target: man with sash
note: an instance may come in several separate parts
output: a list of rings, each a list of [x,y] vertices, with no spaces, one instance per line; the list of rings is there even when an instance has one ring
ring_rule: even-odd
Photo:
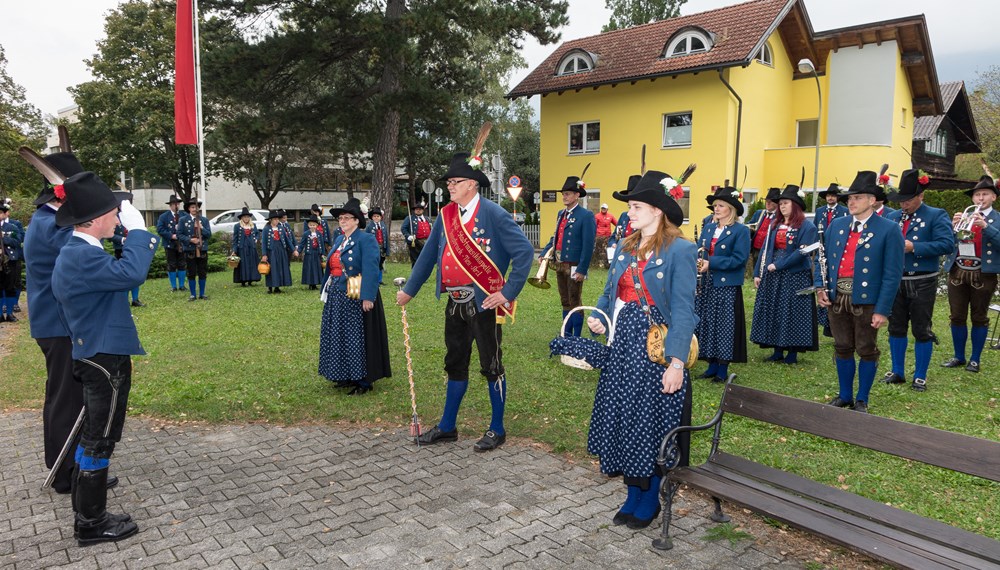
[[[905,383],[905,364],[908,341],[907,328],[909,324],[914,337],[914,372],[911,389],[921,392],[926,391],[926,381],[934,343],[938,341],[932,329],[933,310],[937,292],[937,278],[941,265],[941,257],[951,253],[955,245],[955,237],[948,214],[942,209],[931,207],[923,203],[923,191],[929,183],[929,176],[911,168],[903,172],[900,178],[898,190],[889,193],[889,199],[900,203],[901,209],[893,212],[884,218],[897,224],[904,239],[904,273],[889,318],[888,334],[892,368],[882,380],[890,385]]]
[[[401,232],[408,245],[408,249],[411,261],[411,267],[415,266],[417,260],[431,232],[431,224],[428,218],[424,215],[425,203],[422,201],[414,205],[412,215],[407,216],[404,220],[401,227]]]
[[[824,234],[828,282],[824,285],[817,255],[813,274],[818,303],[827,308],[834,342],[835,360],[840,392],[828,404],[839,407],[848,407],[867,414],[870,391],[875,379],[880,352],[877,346],[877,330],[887,323],[903,271],[903,238],[895,224],[874,214],[877,174],[871,170],[858,173],[847,194],[850,215],[834,219]],[[855,372],[858,386],[856,398],[853,391]],[[854,361],[856,352],[861,362]]]
[[[964,218],[971,219],[971,228],[958,234],[956,248],[946,260],[944,268],[948,276],[947,286],[950,309],[950,325],[955,355],[941,365],[946,368],[964,367],[967,372],[980,373],[980,360],[988,335],[988,309],[997,284],[1000,271],[1000,214],[992,206],[1000,194],[1000,185],[987,175],[983,175],[973,188],[965,192],[978,208],[971,213],[955,212],[952,221],[955,226]],[[967,319],[971,311],[971,354],[967,364],[965,348],[970,335]]]
[[[543,247],[539,259],[544,258],[549,250],[554,248],[554,257],[558,287],[562,308],[562,314],[564,319],[570,311],[582,305],[582,292],[583,282],[586,278],[593,252],[596,233],[596,223],[594,214],[580,204],[580,199],[586,196],[585,182],[576,176],[568,176],[562,188],[561,193],[565,208],[558,213],[555,232],[547,245]],[[582,331],[584,316],[581,312],[574,312],[569,320],[566,332],[567,336],[580,336]]]
[[[169,210],[159,216],[156,227],[158,233],[161,237],[166,258],[168,276],[172,292],[183,291],[185,287],[186,271],[186,258],[183,245],[179,240],[177,230],[180,220],[179,206],[182,202],[178,196],[172,195],[167,203]]]
[[[444,412],[439,423],[418,438],[419,444],[426,445],[458,440],[457,415],[468,384],[471,344],[475,341],[479,356],[480,372],[487,379],[492,410],[491,423],[484,435],[474,446],[475,452],[494,450],[505,442],[506,436],[503,421],[507,393],[505,369],[502,362],[501,323],[508,317],[513,321],[516,308],[515,300],[526,282],[532,264],[533,247],[508,212],[479,194],[479,187],[489,187],[490,181],[478,167],[479,161],[468,153],[459,153],[453,156],[449,169],[442,179],[446,181],[451,202],[443,207],[406,284],[397,295],[397,304],[404,305],[415,296],[434,268],[438,266],[435,294],[439,297],[443,292],[448,298],[445,313],[445,369],[448,379]],[[505,281],[508,265],[511,269]]]

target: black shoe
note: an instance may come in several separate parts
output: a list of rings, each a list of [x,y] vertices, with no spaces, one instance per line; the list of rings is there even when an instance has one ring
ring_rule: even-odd
[[[966,365],[966,361],[963,359],[954,358],[954,357],[941,364],[941,367],[948,368],[955,368]]]
[[[832,331],[829,325],[823,327],[823,329],[822,333],[824,337],[826,337],[833,338]]]
[[[267,293],[268,294],[273,294],[273,288],[269,287]]]
[[[139,300],[133,300],[131,304],[132,307],[143,307],[146,305],[143,303]]]
[[[715,377],[715,373],[706,371],[699,376],[700,378],[707,379]]]
[[[847,401],[843,400],[839,396],[832,399],[828,404],[832,406],[844,408],[850,408],[854,406],[855,402],[852,400]]]
[[[926,380],[921,378],[914,378],[914,379],[911,385],[911,389],[918,392],[922,392],[926,391]]]
[[[899,375],[894,372],[890,371],[882,378],[881,382],[888,384],[902,384],[906,382],[905,377]]]
[[[426,432],[417,437],[418,445],[431,445],[444,442],[452,442],[457,441],[458,437],[457,429],[447,432],[442,432],[436,424],[435,426]]]
[[[719,376],[715,376],[711,379],[712,383],[725,383],[726,381],[727,380]]]
[[[473,449],[477,452],[483,452],[493,450],[497,448],[505,442],[506,438],[505,434],[497,434],[491,430],[487,430],[482,438],[474,444]]]
[[[79,471],[75,491],[76,504],[78,511],[75,517],[75,535],[80,546],[86,546],[103,542],[113,542],[132,536],[138,532],[138,526],[131,520],[123,520],[122,515],[114,516],[109,514],[106,509],[108,472],[106,468],[94,471]]]
[[[765,359],[765,361],[774,362],[780,362],[784,360],[784,355],[779,355],[775,353]]]
[[[17,322],[19,319],[15,316],[12,314],[8,314],[6,318],[7,323],[8,322]]]
[[[634,519],[632,514],[621,513],[623,512],[619,511],[613,517],[612,521],[615,526],[619,526],[627,524],[630,520]]]
[[[650,519],[640,519],[634,515],[626,522],[626,526],[631,529],[643,529],[647,527],[660,515],[661,509],[660,505],[658,505],[653,515]]]
[[[207,300],[210,298],[206,295],[202,295],[198,297],[200,298],[199,299],[203,300]]]
[[[857,400],[853,406],[853,410],[862,413],[868,413],[868,406],[866,402],[862,400]]]
[[[369,392],[372,390],[372,386],[368,385],[356,385],[347,395],[361,395]]]
[[[279,286],[274,288],[274,293],[277,294],[283,293],[282,292]]]
[[[19,305],[14,305],[12,311],[16,313],[17,312],[21,312],[21,309]]]
[[[965,368],[966,371],[977,373],[980,372],[980,367],[979,362],[975,361],[969,361],[968,365]]]
[[[192,295],[191,295],[188,300],[190,302],[196,301],[196,296]]]

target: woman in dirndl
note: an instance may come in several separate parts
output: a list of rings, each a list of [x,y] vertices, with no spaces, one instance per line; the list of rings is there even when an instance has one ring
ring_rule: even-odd
[[[723,383],[728,375],[729,362],[745,363],[747,358],[746,323],[742,285],[751,247],[750,229],[736,220],[744,213],[740,190],[725,186],[706,198],[714,212],[713,219],[706,224],[699,243],[699,272],[696,307],[699,323],[696,333],[699,343],[699,359],[708,361],[708,368],[700,377]]]
[[[301,284],[309,286],[309,290],[315,290],[322,283],[324,276],[322,266],[322,259],[326,251],[326,239],[323,233],[319,231],[320,219],[313,214],[306,222],[306,226],[294,255],[302,257],[302,273]]]
[[[319,373],[339,387],[351,388],[350,395],[359,395],[371,391],[373,383],[378,379],[391,376],[387,333],[384,310],[379,289],[379,251],[375,237],[361,230],[365,227],[365,219],[359,200],[351,198],[342,208],[331,209],[331,215],[338,219],[341,232],[336,236],[327,264],[327,274],[322,296],[325,302],[320,330]],[[360,298],[348,298],[348,279],[357,275],[361,275]]]
[[[268,216],[269,225],[265,227],[262,233],[262,255],[261,260],[270,264],[270,270],[265,279],[268,289],[267,293],[282,293],[280,287],[292,285],[289,254],[294,248],[292,237],[281,222],[279,211],[270,210]]]
[[[769,231],[760,261],[754,268],[754,280],[757,290],[751,327],[750,340],[764,348],[772,348],[774,352],[766,360],[791,364],[797,363],[797,353],[818,350],[817,314],[815,295],[797,293],[812,286],[812,267],[810,256],[801,249],[819,241],[815,225],[804,217],[805,204],[802,191],[796,185],[787,185],[779,197],[779,214]]]
[[[232,237],[231,255],[235,255],[240,258],[239,265],[233,269],[233,282],[245,287],[261,280],[261,276],[258,270],[258,265],[260,258],[258,251],[258,245],[260,241],[260,232],[252,222],[252,215],[247,207],[243,207],[238,223],[233,232]]]
[[[697,256],[695,244],[683,238],[679,228],[685,217],[674,196],[684,194],[679,184],[664,172],[647,171],[629,194],[613,193],[616,200],[626,201],[633,233],[619,242],[611,263],[606,285],[596,307],[612,316],[614,324],[609,346],[578,342],[578,337],[561,337],[552,342],[553,352],[590,360],[593,355],[585,353],[602,348],[603,359],[594,365],[601,368],[588,437],[588,451],[599,457],[602,474],[622,477],[627,488],[625,502],[612,519],[614,524],[640,530],[650,524],[660,512],[659,490],[662,476],[655,463],[662,439],[672,429],[690,420],[690,374],[684,367],[698,320],[694,312]],[[670,326],[663,350],[669,365],[654,363],[647,352],[647,334],[653,322]],[[602,314],[595,311],[587,320],[590,330],[603,335],[608,327]],[[681,463],[686,464],[686,444],[681,440]]]

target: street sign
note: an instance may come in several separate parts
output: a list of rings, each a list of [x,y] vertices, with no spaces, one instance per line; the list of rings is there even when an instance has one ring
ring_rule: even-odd
[[[533,203],[539,203],[540,199],[541,199],[541,195],[539,192],[535,192],[533,196]]]
[[[437,202],[441,202],[443,197],[443,191],[441,188],[437,188],[434,190],[434,194]]]
[[[508,187],[520,187],[521,185],[521,181],[519,177],[515,175],[508,178]]]
[[[511,197],[514,202],[516,202],[519,196],[523,189],[522,187],[518,186],[508,186],[507,190]]]
[[[435,189],[435,184],[433,180],[429,179],[425,179],[422,183],[422,188],[424,193],[430,195]]]

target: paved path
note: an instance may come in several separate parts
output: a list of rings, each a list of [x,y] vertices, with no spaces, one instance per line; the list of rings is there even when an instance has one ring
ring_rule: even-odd
[[[111,467],[123,484],[109,493],[109,511],[130,513],[140,526],[140,534],[122,542],[81,548],[73,541],[69,498],[39,489],[44,477],[40,444],[40,412],[0,412],[0,448],[7,450],[0,483],[0,568],[336,568],[349,567],[590,568],[799,568],[804,566],[769,539],[706,542],[708,503],[689,493],[679,506],[686,515],[675,518],[675,550],[664,552],[652,551],[649,540],[659,532],[659,522],[640,532],[610,525],[610,518],[624,496],[621,483],[531,446],[510,444],[491,454],[473,454],[471,439],[417,450],[401,432],[319,426],[279,427],[264,425],[216,426],[162,425],[146,420],[130,418]],[[812,559],[813,551],[798,554]]]

